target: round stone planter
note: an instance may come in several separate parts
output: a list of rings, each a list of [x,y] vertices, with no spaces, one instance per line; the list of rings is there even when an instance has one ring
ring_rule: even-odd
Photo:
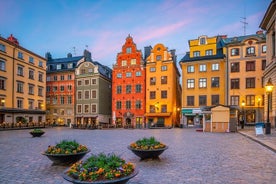
[[[42,153],[42,155],[44,155],[48,157],[51,161],[53,161],[54,164],[59,165],[66,165],[74,163],[78,161],[84,157],[89,151],[90,153],[90,150],[86,150],[88,151],[74,154],[52,154]]]
[[[163,148],[151,150],[144,150],[134,149],[129,146],[128,147],[129,151],[130,150],[136,155],[142,159],[153,158],[158,158],[160,154],[161,155],[167,148],[168,150],[168,146],[167,146]]]
[[[136,176],[139,172],[137,168],[133,171],[133,173],[127,176],[120,178],[112,180],[93,181],[89,182],[90,181],[83,181],[77,180],[67,175],[68,168],[63,174],[62,173],[63,178],[68,181],[75,184],[123,184],[127,183],[130,179]]]
[[[45,132],[30,132],[30,134],[34,137],[38,137],[42,136]]]

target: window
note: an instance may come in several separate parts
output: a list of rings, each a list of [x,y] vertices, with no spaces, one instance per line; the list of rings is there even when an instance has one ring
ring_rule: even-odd
[[[65,79],[64,75],[61,75],[60,78],[61,81],[65,80]]]
[[[23,108],[23,99],[17,99],[17,108]]]
[[[90,81],[89,79],[84,81],[85,83],[85,85],[89,85]]]
[[[56,66],[57,70],[60,70],[62,65],[61,64],[57,64]]]
[[[200,40],[200,45],[205,45],[206,43],[206,38],[205,37],[201,37]]]
[[[64,109],[60,109],[60,115],[64,115],[65,111],[64,113]]]
[[[78,91],[77,94],[79,100],[82,99],[82,92],[80,91]]]
[[[116,91],[117,94],[121,94],[122,92],[122,86],[117,86]]]
[[[23,66],[18,66],[17,69],[17,75],[22,76],[24,76]]]
[[[131,53],[132,51],[131,47],[129,47],[126,49],[126,53]]]
[[[89,113],[89,105],[85,104],[84,107],[84,113]]]
[[[166,99],[167,97],[167,91],[166,90],[162,90],[161,93],[161,97],[162,99]]]
[[[73,63],[68,63],[67,66],[68,69],[73,68]]]
[[[131,72],[126,72],[126,77],[129,78],[133,75],[132,74]]]
[[[19,82],[18,80],[17,85],[17,92],[19,93],[23,93],[23,87],[24,83],[23,82]]]
[[[0,97],[0,107],[5,107],[5,98],[4,97]]]
[[[72,78],[72,75],[68,75],[67,78],[69,80],[73,79]]]
[[[155,77],[151,77],[150,80],[150,85],[155,85],[156,83],[156,78]]]
[[[136,76],[141,76],[141,74],[142,76],[141,71],[136,71]]]
[[[51,77],[49,76],[47,76],[46,79],[46,81],[51,81]]]
[[[150,67],[150,72],[155,72],[156,70],[156,68],[154,67]]]
[[[211,50],[206,50],[205,53],[206,56],[210,56],[213,55],[213,50],[209,49]]]
[[[0,70],[5,71],[6,71],[6,62],[0,58]]]
[[[200,95],[199,98],[199,106],[206,106],[207,102],[207,96],[205,95]]]
[[[60,91],[64,91],[64,86],[62,84],[60,87]]]
[[[246,64],[246,71],[255,71],[255,61],[247,61]]]
[[[43,62],[41,61],[40,60],[38,66],[41,67],[43,67]]]
[[[255,95],[246,95],[246,106],[254,106],[255,104]]]
[[[54,76],[53,79],[55,81],[57,81],[57,76]]]
[[[206,88],[207,86],[207,78],[200,78],[199,81],[199,88]]]
[[[116,104],[116,109],[121,109],[122,105],[121,101],[117,101]]]
[[[211,97],[211,101],[212,105],[218,105],[219,103],[219,95],[212,95]]]
[[[167,84],[167,76],[161,76],[161,84]]]
[[[206,65],[207,64],[200,64],[199,67],[199,71],[201,72],[205,72],[207,70]]]
[[[78,104],[77,107],[77,111],[78,113],[82,113],[82,105]]]
[[[231,103],[230,101],[231,105],[235,105],[239,106],[239,96],[232,96],[230,97],[231,99]]]
[[[117,73],[117,78],[122,78],[122,74],[121,73]]]
[[[150,99],[155,99],[156,97],[156,92],[154,91],[150,91]]]
[[[97,105],[96,104],[92,104],[92,108],[91,106],[92,110],[91,108],[92,113],[96,113],[97,111]]]
[[[265,70],[266,66],[266,60],[262,60],[262,70]]]
[[[135,88],[136,93],[141,93],[142,89],[142,86],[139,84],[137,84]]]
[[[194,57],[199,57],[200,55],[200,51],[194,51],[193,54]]]
[[[141,101],[140,100],[136,100],[135,107],[137,109],[141,109],[142,105],[141,107]]]
[[[86,69],[81,69],[80,72],[80,74],[85,74],[86,73]]]
[[[38,80],[41,82],[43,82],[43,73],[39,72],[38,75]]]
[[[38,96],[43,96],[43,87],[38,87]]]
[[[128,100],[126,102],[126,109],[129,109],[127,110],[131,109],[131,102],[132,101]]]
[[[67,96],[67,104],[72,104],[72,96]]]
[[[162,113],[166,113],[167,111],[167,105],[161,105],[161,111]]]
[[[194,96],[187,96],[187,106],[194,106]]]
[[[53,104],[57,104],[57,96],[54,96],[53,99]]]
[[[240,86],[239,79],[231,79],[231,89],[240,89]]]
[[[136,63],[136,59],[131,59],[131,65],[135,65]]]
[[[219,69],[219,64],[217,63],[213,64],[212,65],[212,71],[218,71]]]
[[[65,99],[64,96],[60,96],[60,104],[64,104],[65,103]]]
[[[126,66],[127,65],[127,61],[126,60],[122,60],[122,66]]]
[[[255,53],[255,47],[251,46],[253,47],[247,47],[246,50],[246,55],[254,55]]]
[[[50,86],[46,86],[46,92],[50,92],[51,91],[51,87]]]
[[[195,84],[194,79],[187,79],[187,88],[194,88],[195,86]]]
[[[157,55],[156,58],[157,61],[161,61],[162,57],[161,55]]]
[[[234,48],[232,49],[231,50],[231,56],[238,56],[239,54],[239,49],[238,48]]]
[[[96,99],[97,97],[97,91],[96,90],[92,90],[92,99]]]
[[[72,85],[67,85],[67,90],[70,91],[72,90]]]
[[[193,65],[189,65],[187,68],[187,72],[189,73],[193,73],[194,71],[194,66]]]
[[[155,113],[156,109],[155,105],[150,105],[150,113]]]
[[[266,53],[267,48],[266,45],[262,45],[262,53]]]
[[[29,63],[34,63],[34,58],[30,56],[29,59]]]
[[[2,77],[0,77],[0,90],[5,90],[6,88],[6,79]]]
[[[219,77],[212,77],[211,80],[211,87],[219,87]]]
[[[81,86],[82,85],[82,81],[80,80],[78,80],[77,83],[78,86]]]
[[[23,57],[23,53],[22,52],[18,52],[18,58],[21,59],[25,59]]]
[[[85,91],[85,99],[89,99],[90,97],[90,91]]]
[[[255,88],[255,78],[246,78],[246,88]]]
[[[57,86],[53,86],[53,92],[56,92],[57,90]]]
[[[239,62],[234,62],[236,63],[231,63],[231,71],[232,73],[237,72],[241,71],[239,69],[240,64],[239,66]]]
[[[6,52],[6,49],[5,45],[1,44],[0,45],[0,51]]]
[[[127,94],[131,93],[131,85],[126,85],[126,92]]]
[[[33,84],[29,84],[28,90],[28,94],[33,95],[34,93],[34,85]]]
[[[165,65],[163,66],[161,66],[161,71],[167,71],[167,66]]]
[[[30,69],[29,72],[29,79],[34,79],[34,70]]]

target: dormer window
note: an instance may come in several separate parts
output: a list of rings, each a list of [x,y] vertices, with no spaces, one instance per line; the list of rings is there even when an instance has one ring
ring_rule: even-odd
[[[199,37],[199,45],[203,45],[207,44],[206,41],[206,36],[201,36],[203,37]]]

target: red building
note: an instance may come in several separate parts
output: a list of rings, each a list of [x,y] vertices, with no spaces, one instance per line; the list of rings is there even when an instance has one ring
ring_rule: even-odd
[[[117,59],[116,63],[113,67],[112,84],[112,113],[113,123],[118,127],[131,127],[142,128],[145,124],[144,114],[145,112],[145,75],[144,62],[142,58],[142,54],[141,50],[137,50],[136,45],[133,41],[133,38],[129,35],[126,39],[125,43],[122,47],[122,52],[117,54]]]

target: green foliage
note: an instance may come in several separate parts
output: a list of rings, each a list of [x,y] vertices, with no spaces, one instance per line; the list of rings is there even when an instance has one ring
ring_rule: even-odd
[[[36,133],[43,133],[44,131],[40,129],[36,128],[31,132]]]
[[[161,143],[154,138],[156,137],[151,136],[153,137],[147,138],[145,138],[145,137],[136,141],[136,144],[139,146],[153,146],[158,145]]]

